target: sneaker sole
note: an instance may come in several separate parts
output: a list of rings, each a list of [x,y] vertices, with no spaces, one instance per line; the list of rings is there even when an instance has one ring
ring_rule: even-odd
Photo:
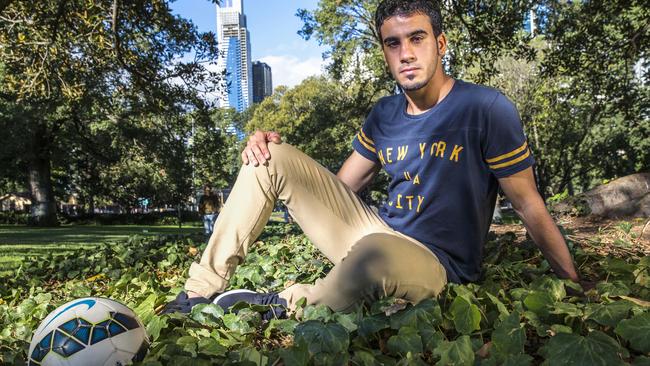
[[[225,296],[230,294],[245,293],[255,293],[255,291],[248,290],[244,289],[236,289],[238,290],[233,290],[225,292],[222,294],[221,294],[214,299],[212,303],[215,304],[217,304],[220,299]]]

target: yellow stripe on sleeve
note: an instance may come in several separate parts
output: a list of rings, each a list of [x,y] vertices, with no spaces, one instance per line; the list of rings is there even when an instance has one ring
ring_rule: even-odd
[[[516,149],[510,152],[493,158],[487,159],[486,160],[487,163],[493,163],[513,156],[523,151],[527,148],[527,141],[525,141],[523,145]]]
[[[488,166],[492,169],[497,169],[507,167],[515,164],[527,158],[530,154],[530,150],[527,150],[526,153],[521,156],[517,158],[504,163],[494,165],[490,165]]]
[[[365,142],[360,134],[357,134],[357,138],[360,143],[370,151],[374,153],[376,153],[376,149],[372,146]]]
[[[360,135],[362,139],[363,139],[369,144],[374,146],[375,145],[373,140],[367,137],[363,131],[363,129],[360,130]]]

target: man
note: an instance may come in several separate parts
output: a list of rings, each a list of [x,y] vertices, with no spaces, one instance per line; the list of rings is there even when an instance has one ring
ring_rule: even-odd
[[[211,236],[215,222],[221,206],[221,203],[218,197],[212,193],[212,190],[210,186],[204,186],[204,193],[199,200],[199,213],[203,218],[204,228],[204,232],[207,237]]]
[[[430,0],[385,0],[378,6],[375,21],[387,65],[404,93],[381,99],[374,107],[353,142],[354,150],[336,176],[291,146],[281,143],[278,133],[257,131],[242,154],[244,165],[200,263],[193,263],[185,289],[165,310],[187,312],[195,304],[209,301],[218,294],[214,302],[226,308],[238,302],[282,305],[279,311],[268,311],[264,317],[285,316],[284,307],[293,310],[303,296],[309,304],[324,304],[336,311],[346,311],[361,301],[387,296],[401,297],[413,302],[438,295],[447,282],[465,283],[478,280],[483,248],[489,228],[498,188],[502,189],[558,276],[578,282],[578,276],[566,245],[536,189],[531,167],[534,162],[527,144],[516,109],[508,99],[496,90],[452,79],[444,73],[441,60],[448,46],[439,11]],[[243,289],[223,293],[236,266],[243,261],[249,244],[261,233],[277,198],[283,201],[310,240],[336,265],[326,277],[313,284],[296,284],[277,294],[258,294]],[[389,174],[388,201],[377,215],[355,194],[368,185],[382,167]]]

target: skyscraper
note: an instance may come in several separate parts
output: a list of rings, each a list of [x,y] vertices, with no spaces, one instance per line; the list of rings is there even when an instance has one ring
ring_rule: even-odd
[[[270,96],[273,92],[272,81],[272,74],[271,69],[269,65],[263,62],[257,61],[253,61],[253,103],[259,103],[266,97]]]
[[[217,64],[221,70],[225,70],[227,74],[226,79],[227,87],[218,98],[219,106],[235,108],[238,112],[248,108],[252,101],[252,69],[250,47],[250,35],[246,27],[246,17],[244,13],[243,0],[222,0],[217,7],[217,33],[221,54]]]

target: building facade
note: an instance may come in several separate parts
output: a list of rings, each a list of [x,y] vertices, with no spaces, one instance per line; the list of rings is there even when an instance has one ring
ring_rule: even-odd
[[[219,107],[231,107],[240,112],[248,108],[252,101],[252,70],[250,40],[250,35],[246,25],[246,17],[244,13],[243,0],[222,0],[216,9],[217,15],[217,35],[220,47],[220,57],[217,63],[220,71],[225,71],[226,76],[224,87],[218,98]]]
[[[267,64],[263,62],[257,61],[253,61],[253,103],[260,103],[265,98],[271,95],[273,91],[272,80],[272,74],[271,67]]]

